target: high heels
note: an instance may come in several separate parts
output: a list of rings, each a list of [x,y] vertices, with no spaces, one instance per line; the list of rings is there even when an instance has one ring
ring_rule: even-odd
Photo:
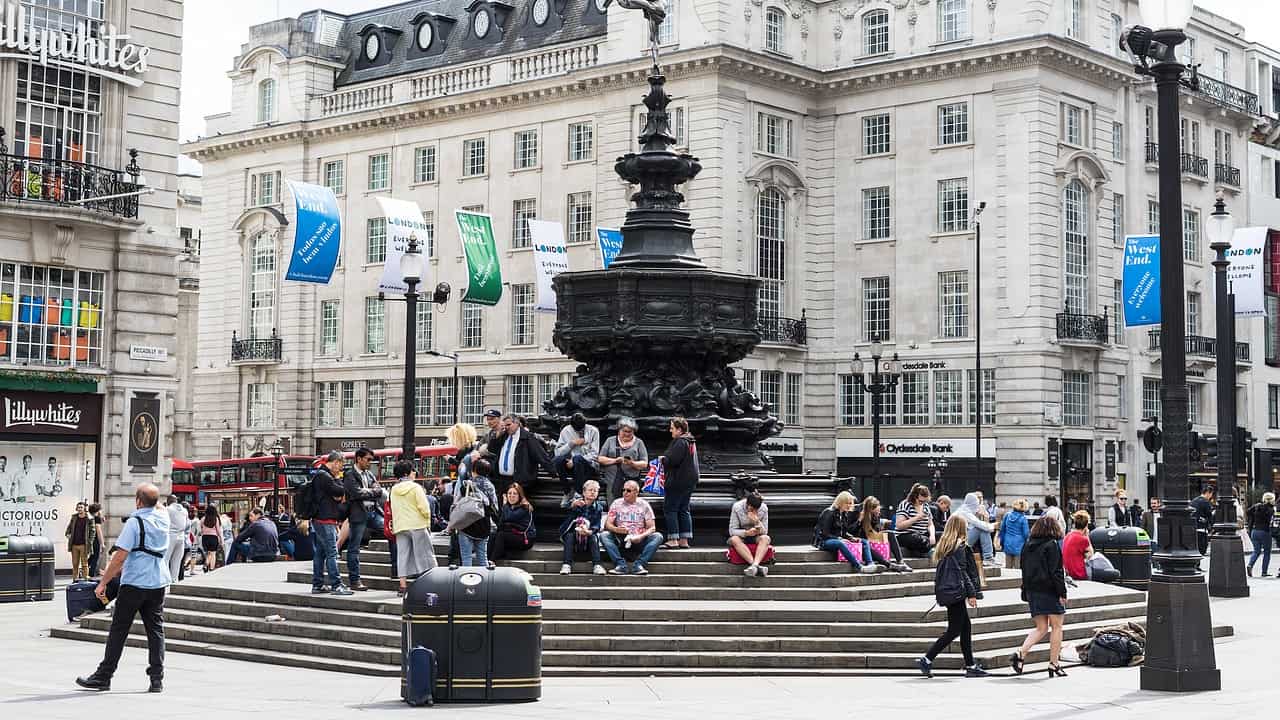
[[[1050,677],[1067,677],[1067,673],[1059,666],[1050,664],[1047,669],[1048,675]]]
[[[1023,674],[1024,661],[1020,652],[1016,652],[1009,657],[1010,665],[1016,674],[1019,675]]]

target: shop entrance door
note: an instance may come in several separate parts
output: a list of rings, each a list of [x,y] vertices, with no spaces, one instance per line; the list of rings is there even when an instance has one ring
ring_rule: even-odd
[[[1079,509],[1083,509],[1089,512],[1091,516],[1096,516],[1093,491],[1094,483],[1092,461],[1092,443],[1088,441],[1076,441],[1064,440],[1062,444],[1061,481],[1061,490],[1060,505],[1067,515]]]

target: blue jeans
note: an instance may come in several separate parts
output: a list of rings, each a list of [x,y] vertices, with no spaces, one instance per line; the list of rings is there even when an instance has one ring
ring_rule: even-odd
[[[245,562],[250,559],[250,542],[232,543],[227,559],[227,564],[231,564],[238,561]]]
[[[571,530],[562,537],[563,553],[563,563],[567,565],[572,565],[577,544],[577,533]],[[601,559],[599,545],[598,541],[594,535],[588,535],[585,539],[585,543],[590,553],[593,564],[600,564]]]
[[[291,558],[295,558],[296,547],[293,540],[280,540],[279,545],[281,553]]]
[[[822,542],[820,549],[835,553],[838,559],[842,559],[850,564],[851,568],[858,569],[863,565],[871,562],[865,558],[869,553],[869,547],[863,543],[863,558],[856,558],[844,541],[836,538],[831,538]]]
[[[599,536],[607,553],[616,566],[624,571],[628,571],[628,565],[622,554],[624,536],[620,536],[608,531],[602,531]],[[645,538],[637,559],[634,564],[637,569],[646,566],[652,559],[664,539],[662,533],[654,532]]]
[[[672,539],[692,539],[693,534],[690,504],[693,490],[685,491],[669,490],[664,499],[664,514],[667,531],[667,538]]]
[[[967,531],[967,543],[971,548],[980,549],[982,557],[985,562],[994,558],[994,552],[992,540],[992,534],[970,526]]]
[[[580,457],[570,455],[553,459],[553,466],[560,480],[563,491],[580,493],[585,482],[593,477],[595,469],[590,462]],[[575,460],[571,469],[567,463],[571,459]]]
[[[487,554],[488,538],[476,539],[459,530],[457,537],[459,542],[462,567],[487,567]]]
[[[338,525],[312,522],[310,526],[310,532],[314,548],[312,588],[324,587],[326,569],[328,574],[330,587],[338,588],[341,584],[338,568],[336,540],[338,532]]]
[[[357,587],[360,583],[360,557],[361,543],[363,539],[367,524],[367,520],[359,523],[349,522],[349,533],[346,546],[346,558],[350,587]]]
[[[1269,566],[1271,555],[1272,538],[1267,530],[1256,529],[1250,532],[1250,539],[1253,546],[1253,550],[1248,563],[1248,567],[1252,570],[1256,561],[1261,553],[1263,558],[1262,571],[1265,575],[1269,570]]]

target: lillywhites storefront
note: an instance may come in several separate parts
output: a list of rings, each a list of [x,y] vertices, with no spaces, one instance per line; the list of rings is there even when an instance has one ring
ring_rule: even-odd
[[[0,535],[43,535],[54,542],[57,569],[69,569],[71,562],[63,534],[78,502],[92,502],[97,494],[98,443],[102,421],[103,396],[95,394],[49,393],[0,390]]]

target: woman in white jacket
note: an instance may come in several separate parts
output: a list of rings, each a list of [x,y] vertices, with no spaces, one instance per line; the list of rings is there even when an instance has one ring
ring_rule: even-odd
[[[995,566],[993,540],[994,525],[990,523],[986,511],[982,508],[981,495],[977,491],[966,494],[962,505],[955,513],[964,517],[968,526],[967,533],[967,544],[972,548],[980,548],[984,565]]]

